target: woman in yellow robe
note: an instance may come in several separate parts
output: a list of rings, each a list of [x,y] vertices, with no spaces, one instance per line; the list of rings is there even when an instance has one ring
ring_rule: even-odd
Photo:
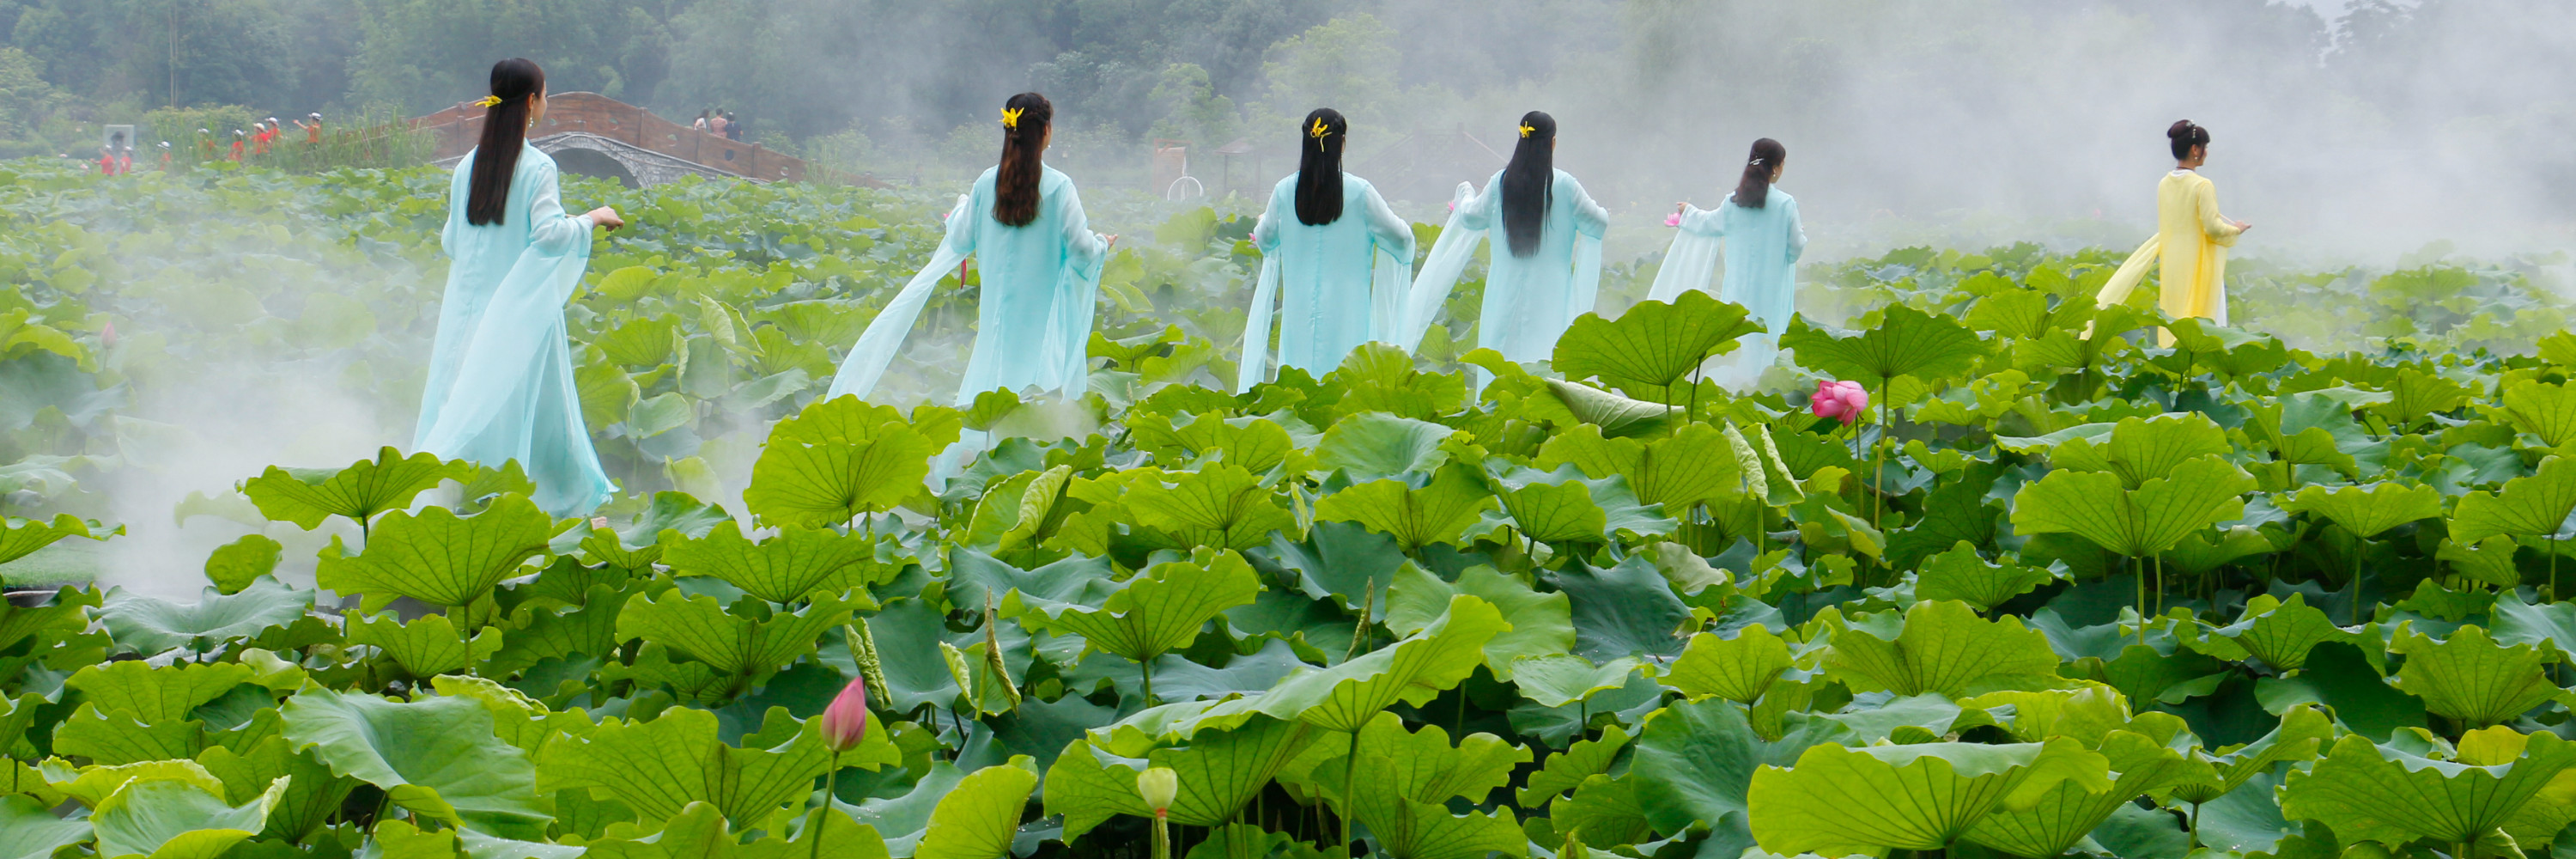
[[[2223,326],[2229,323],[2224,283],[2227,250],[2251,224],[2220,215],[2213,183],[2195,171],[2206,162],[2209,135],[2205,128],[2185,119],[2168,128],[2168,137],[2177,165],[2158,185],[2158,234],[2139,247],[2097,296],[2098,305],[2123,303],[2143,278],[2148,260],[2160,264],[2160,307],[2169,318],[2207,318]],[[2160,344],[2171,347],[2174,336],[2169,331],[2161,333]]]

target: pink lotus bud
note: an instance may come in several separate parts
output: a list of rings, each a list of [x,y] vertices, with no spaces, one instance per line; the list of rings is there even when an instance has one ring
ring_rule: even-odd
[[[1831,380],[1820,380],[1818,390],[1810,398],[1811,412],[1819,418],[1839,419],[1846,424],[1852,424],[1863,415],[1868,405],[1868,393],[1858,382]]]
[[[852,679],[819,716],[819,729],[827,749],[836,754],[848,751],[859,745],[865,737],[867,713],[867,691],[864,677]]]
[[[1667,227],[1677,227],[1681,225],[1682,217],[1679,211],[1667,216],[1664,223]]]
[[[112,320],[105,323],[100,333],[101,345],[114,348],[119,338]]]

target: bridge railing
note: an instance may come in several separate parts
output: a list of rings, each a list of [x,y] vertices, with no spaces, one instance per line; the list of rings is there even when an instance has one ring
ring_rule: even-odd
[[[806,162],[753,143],[731,140],[657,117],[646,109],[593,93],[576,92],[551,95],[546,118],[530,132],[531,138],[566,132],[585,132],[758,181],[801,181],[807,178]],[[411,127],[436,134],[435,159],[452,158],[471,150],[480,136],[486,109],[464,104],[410,120]]]

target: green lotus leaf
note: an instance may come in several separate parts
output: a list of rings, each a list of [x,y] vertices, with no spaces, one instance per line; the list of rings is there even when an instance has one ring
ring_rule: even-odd
[[[1241,466],[1214,462],[1194,472],[1168,472],[1137,484],[1124,500],[1134,516],[1135,524],[1165,532],[1183,548],[1210,546],[1223,549],[1244,550],[1269,543],[1273,532],[1295,533],[1298,520],[1279,503],[1278,494]]]
[[[966,774],[948,761],[932,758],[926,771],[908,792],[898,796],[869,798],[854,806],[835,802],[835,808],[881,836],[888,851],[894,856],[909,857],[913,854],[939,800],[949,794]]]
[[[2213,752],[2193,751],[2194,765],[2185,778],[2174,785],[2172,796],[2179,801],[2198,805],[2231,793],[2257,775],[2271,771],[2277,763],[2310,761],[2316,757],[2321,744],[2336,734],[2332,720],[2312,706],[2301,704],[2285,710],[2276,729],[2249,743],[2223,747]]]
[[[405,457],[388,445],[372,461],[361,460],[341,469],[289,469],[272,466],[239,487],[268,519],[292,522],[307,530],[317,528],[328,516],[339,515],[364,525],[378,514],[407,508],[415,496],[449,479],[464,480],[472,471],[471,465],[462,461],[442,461],[434,454],[422,452]]]
[[[728,821],[760,821],[773,810],[806,795],[834,760],[812,720],[798,729],[788,723],[783,710],[772,709],[760,736],[774,737],[793,728],[794,734],[767,748],[731,746],[719,740],[716,715],[704,710],[676,706],[645,722],[612,720],[583,735],[557,735],[537,753],[536,788],[550,796],[561,790],[583,789],[626,805],[646,820],[660,820],[679,814],[692,803],[711,803]],[[869,714],[866,740],[840,758],[842,765],[872,770],[899,761],[899,754],[874,715]]]
[[[1753,773],[1749,807],[1752,833],[1763,849],[1777,853],[1811,853],[1834,856],[1899,849],[1916,850],[1948,849],[1996,809],[2024,810],[2067,799],[2058,786],[2071,783],[2084,795],[2113,790],[2107,757],[2062,737],[2042,744],[1987,745],[1940,742],[1852,749],[1827,743],[1805,749],[1793,768],[1764,766]]]
[[[1778,739],[1769,741],[1755,731],[1739,706],[1720,699],[1703,699],[1673,704],[1648,716],[1638,739],[1630,773],[1639,783],[1638,799],[1652,827],[1666,836],[1678,835],[1701,823],[1711,828],[1710,843],[1714,849],[1740,851],[1755,846],[1747,815],[1756,772],[1760,767],[1792,764],[1812,746],[1861,742],[1845,725],[1803,713],[1787,713]]]
[[[555,554],[568,554],[575,548],[587,553],[596,561],[627,569],[644,569],[661,560],[665,551],[664,532],[672,532],[677,539],[693,539],[705,536],[716,526],[731,522],[732,518],[719,506],[703,503],[682,492],[658,492],[653,494],[647,508],[625,527],[612,529],[594,527],[582,533],[574,547],[553,546]]]
[[[222,594],[234,594],[251,586],[259,579],[272,573],[281,559],[283,547],[279,542],[264,535],[252,533],[217,548],[211,552],[204,566],[206,576]]]
[[[2059,578],[2060,570],[2049,567],[2034,567],[2013,562],[1995,563],[1984,560],[1970,543],[1962,542],[1949,551],[1928,558],[1916,575],[1915,595],[1919,599],[1932,601],[1951,600],[1964,602],[1982,613]]]
[[[1156,744],[1141,756],[1116,756],[1103,744],[1080,738],[1067,747],[1047,771],[1044,794],[1045,813],[1064,816],[1066,839],[1074,838],[1116,815],[1153,817],[1137,790],[1137,778],[1147,766],[1167,768],[1177,773],[1179,789],[1167,813],[1170,822],[1192,826],[1220,826],[1234,819],[1290,762],[1324,734],[1307,724],[1260,716],[1229,730],[1199,731],[1183,744]]]
[[[2309,486],[2279,503],[2282,509],[2321,516],[2364,538],[2374,537],[2401,524],[2426,519],[2440,518],[2443,513],[2441,491],[2434,487],[2381,482],[2362,486],[2323,487]]]
[[[810,404],[801,414],[775,424],[755,466],[743,500],[753,514],[769,524],[815,527],[848,523],[863,513],[887,511],[921,490],[932,456],[956,439],[963,420],[953,410],[926,410],[910,421],[893,408],[866,403],[853,395]]]
[[[2427,711],[2480,728],[2510,720],[2561,695],[2562,690],[2548,679],[2546,666],[2557,661],[2559,654],[2532,644],[2500,645],[2478,626],[2462,626],[2442,641],[2415,631],[2412,622],[2401,622],[2391,637],[2390,651],[2407,656],[2396,677],[2396,687],[2423,699]]]
[[[1103,651],[1142,663],[1190,646],[1207,623],[1231,607],[1251,604],[1263,587],[1250,565],[1234,552],[1202,548],[1189,559],[1155,565],[1122,583],[1096,605],[1082,605],[1027,597],[1015,590],[1005,598],[1000,613],[1035,631],[1082,636],[1087,651]]]
[[[2127,417],[2114,424],[2107,436],[2075,436],[2054,447],[2048,454],[2052,465],[2088,471],[2107,471],[2119,476],[2125,488],[2137,489],[2147,480],[2171,476],[2179,465],[2205,456],[2223,456],[2233,450],[2223,430],[2205,415],[2186,413],[2143,418]]]
[[[2037,482],[2024,485],[2015,495],[2011,516],[2015,530],[2021,534],[2069,533],[2081,536],[2107,550],[2132,557],[2150,556],[2174,547],[2183,537],[2215,523],[2243,516],[2243,494],[2255,486],[2250,475],[2214,455],[2184,461],[2172,468],[2170,476],[2147,479],[2132,491],[2113,473],[2058,469]]]
[[[2449,523],[2450,539],[2465,545],[2495,535],[2526,536],[2557,535],[2576,506],[2576,458],[2551,456],[2541,461],[2534,475],[2507,480],[2497,492],[2471,492],[2461,497]]]
[[[1623,689],[1637,671],[1635,658],[1621,657],[1596,666],[1589,660],[1573,654],[1560,653],[1516,659],[1513,665],[1513,680],[1523,697],[1549,708],[1564,707],[1589,698],[1599,692]]]
[[[467,669],[497,652],[503,646],[503,632],[487,626],[469,640],[443,615],[428,615],[405,622],[391,612],[368,618],[353,618],[348,621],[347,639],[350,644],[378,647],[412,678],[427,678]]]
[[[144,661],[123,661],[83,667],[65,681],[66,688],[79,693],[82,703],[66,722],[55,729],[54,752],[82,756],[107,765],[156,760],[194,757],[207,741],[204,723],[192,719],[193,710],[221,697],[252,678],[255,669],[241,663],[207,663],[154,667]]]
[[[1902,696],[1936,693],[1961,698],[1982,682],[2054,676],[2060,661],[2041,630],[2025,628],[2018,617],[1984,620],[1967,604],[1954,601],[1919,602],[1905,612],[1900,623],[1893,613],[1874,616],[1835,633],[1824,661],[1829,673],[1863,690],[1886,690]]]
[[[2036,290],[2013,290],[1986,295],[1980,298],[1962,320],[1973,329],[2013,338],[2032,338],[2057,330],[2076,330],[2093,315],[2094,304],[2080,300],[2061,300],[2053,310],[2049,305],[2050,294]]]
[[[2289,360],[2289,351],[2277,337],[2220,325],[2212,320],[2188,317],[2176,320],[2168,327],[2174,336],[2176,351],[2188,354],[2191,368],[2208,368],[2231,377],[2263,373],[2279,368]]]
[[[87,819],[59,819],[34,797],[15,793],[0,799],[0,859],[48,859],[63,848],[92,839],[92,823]]]
[[[2354,452],[2367,448],[2372,440],[2351,415],[2357,405],[2387,398],[2385,394],[2338,395],[2327,390],[2290,394],[2249,404],[2245,431],[2257,444],[2269,450],[2274,460],[2287,466],[2317,465],[2331,468],[2351,479],[2359,474]]]
[[[2533,605],[2522,600],[2519,594],[2508,592],[2498,595],[2490,611],[2492,634],[2497,643],[2510,646],[2526,644],[2545,645],[2562,653],[2576,653],[2576,603],[2562,602]]]
[[[1517,804],[1524,808],[1540,807],[1558,795],[1581,786],[1591,777],[1607,775],[1631,737],[1621,726],[1612,725],[1605,728],[1597,739],[1578,739],[1566,751],[1549,754],[1539,770],[1528,775],[1514,794]]]
[[[1398,859],[1477,859],[1492,851],[1514,856],[1526,855],[1527,841],[1509,811],[1451,813],[1448,803],[1454,799],[1481,806],[1493,791],[1507,785],[1515,766],[1533,761],[1532,752],[1489,734],[1467,735],[1453,747],[1448,734],[1435,725],[1408,732],[1396,715],[1380,713],[1361,729],[1346,756],[1319,764],[1311,773],[1311,786],[1337,810],[1366,826],[1386,852]]]
[[[2321,821],[2347,842],[2374,841],[2393,848],[2424,838],[2448,845],[2474,841],[2507,824],[2558,777],[2576,765],[2576,746],[2545,732],[2524,738],[2525,745],[2510,760],[2481,765],[2431,759],[2376,745],[2362,736],[2347,736],[2333,745],[2332,751],[2306,771],[2292,770],[2280,794],[2285,817]]]
[[[801,609],[789,611],[736,603],[734,612],[711,596],[690,596],[674,590],[628,602],[616,622],[616,635],[622,640],[639,638],[662,645],[683,656],[706,665],[720,675],[747,678],[776,671],[815,649],[823,635],[847,623],[854,608],[872,604],[862,592],[838,597],[820,597]]]
[[[2545,383],[2534,379],[2527,379],[2505,385],[2502,395],[2502,414],[2517,431],[2538,436],[2543,446],[2556,448],[2576,439],[2576,389],[2564,384]]]
[[[2334,625],[2323,611],[2306,605],[2303,594],[2293,594],[2286,602],[2260,594],[2249,600],[2237,622],[2214,630],[2212,638],[2187,641],[2195,650],[2224,659],[2256,658],[2277,670],[2290,671],[2302,669],[2315,645],[2331,641],[2353,642],[2355,634]]]
[[[952,606],[975,611],[988,604],[999,605],[1010,592],[1018,591],[1024,598],[1063,603],[1098,604],[1114,586],[1112,562],[1106,558],[1071,557],[1026,570],[981,552],[968,549],[951,552],[946,598]]]
[[[875,542],[862,534],[846,534],[827,529],[784,525],[778,533],[756,542],[744,538],[739,528],[719,525],[700,538],[675,540],[665,544],[663,559],[677,576],[711,576],[773,603],[793,603],[834,582],[849,566],[874,559]]]
[[[1576,641],[1569,599],[1564,593],[1540,593],[1522,580],[1481,564],[1461,572],[1452,584],[1415,566],[1406,564],[1395,573],[1386,594],[1384,621],[1390,631],[1407,636],[1437,622],[1457,595],[1473,596],[1495,605],[1511,628],[1490,639],[1483,648],[1485,665],[1499,681],[1512,681],[1517,660],[1527,657],[1569,653]]]
[[[1625,776],[1595,775],[1588,778],[1571,794],[1553,799],[1547,805],[1546,826],[1553,830],[1552,834],[1574,843],[1628,844],[1650,840],[1654,834],[1651,824],[1646,818],[1638,793],[1642,786],[1637,778]]]
[[[938,800],[913,859],[1000,859],[1008,853],[1016,835],[1029,798],[1040,778],[1032,761],[1026,756],[1013,756],[1007,763],[983,768],[965,776],[949,794]]]
[[[2081,331],[2059,329],[2047,331],[2037,337],[2013,341],[2013,355],[2015,367],[2033,371],[2065,369],[2088,371],[2106,364],[2105,359],[2132,351],[2136,348],[2122,335],[2156,322],[2160,316],[2124,305],[2109,305],[2098,308]]]
[[[1650,440],[1632,438],[1608,439],[1601,436],[1598,426],[1583,425],[1561,432],[1543,445],[1536,463],[1541,470],[1555,471],[1570,463],[1593,479],[1623,476],[1640,502],[1673,511],[1745,494],[1745,488],[1735,452],[1722,431],[1706,424],[1687,424],[1671,435]]]
[[[2127,731],[2113,731],[2098,749],[2108,761],[2113,775],[2110,784],[2099,786],[2075,779],[2059,782],[2026,808],[1999,807],[1976,821],[1961,837],[1966,841],[2018,856],[2061,856],[2116,812],[2139,796],[2155,793],[2183,779],[2189,770],[2184,757],[2143,735]]]
[[[0,515],[0,565],[33,553],[60,540],[72,537],[81,537],[99,540],[124,533],[124,525],[102,530],[97,522],[85,520],[66,514],[60,514],[51,522]]]
[[[1400,640],[1327,669],[1296,673],[1261,695],[1210,708],[1203,717],[1209,724],[1257,711],[1283,720],[1296,719],[1329,730],[1355,733],[1378,713],[1400,702],[1418,707],[1461,682],[1484,662],[1483,647],[1508,627],[1494,604],[1463,594],[1453,598],[1442,619]]]
[[[1732,639],[1705,632],[1693,635],[1683,653],[1664,670],[1658,680],[1693,699],[1712,696],[1748,705],[1759,699],[1792,663],[1787,643],[1762,625],[1744,627]]]
[[[586,656],[603,656],[613,651],[621,640],[616,636],[616,621],[634,592],[604,584],[591,584],[579,604],[558,609],[524,605],[513,614],[514,627],[503,629],[503,646],[490,656],[481,671],[503,677],[550,660],[571,660]]]
[[[1377,411],[1422,420],[1432,420],[1456,411],[1467,402],[1467,386],[1463,373],[1434,373],[1417,371],[1412,354],[1385,342],[1368,342],[1353,349],[1340,366],[1324,376],[1316,400],[1331,403],[1331,421],[1359,413]]]
[[[1071,469],[1070,465],[1060,465],[1033,476],[1023,490],[1010,525],[994,539],[997,550],[1004,551],[1042,545],[1051,539],[1074,510],[1067,504],[1065,491],[1070,481]]]
[[[679,815],[654,824],[659,830],[638,839],[627,839],[629,826],[611,825],[606,836],[579,846],[501,840],[469,831],[456,833],[454,848],[439,846],[424,857],[405,857],[388,848],[387,859],[447,859],[461,851],[464,859],[716,859],[889,859],[889,844],[875,828],[855,821],[848,814],[824,815],[820,832],[805,824],[813,818],[797,814],[797,838],[792,841],[771,834],[745,843],[744,835],[734,830],[714,805],[694,802]],[[452,834],[442,830],[431,837],[443,837]]]
[[[335,773],[383,788],[392,803],[421,816],[493,835],[528,840],[543,839],[550,817],[537,797],[536,770],[527,753],[495,737],[492,714],[473,699],[442,697],[400,703],[368,694],[308,688],[288,699],[280,709],[281,733],[297,750],[309,749]]]
[[[1263,417],[1226,418],[1214,411],[1190,415],[1190,420],[1175,425],[1167,415],[1151,412],[1138,417],[1133,426],[1133,442],[1138,449],[1153,451],[1158,462],[1186,463],[1194,458],[1221,454],[1221,461],[1257,474],[1267,472],[1295,456],[1302,459],[1303,453],[1283,425]]]
[[[1748,311],[1740,305],[1719,301],[1702,290],[1689,290],[1668,303],[1650,300],[1636,304],[1611,320],[1590,312],[1576,318],[1556,342],[1550,366],[1568,378],[1578,380],[1597,376],[1615,384],[1622,382],[1667,387],[1689,374],[1710,357],[1732,351],[1740,337],[1762,331],[1762,323],[1748,318]]]
[[[2205,530],[2189,534],[2159,556],[2159,561],[2170,566],[2170,570],[2196,576],[2210,573],[2225,565],[2258,555],[2271,554],[2280,551],[2266,534],[2255,528],[2240,525],[2221,529]]]
[[[1314,450],[1317,467],[1344,472],[1355,482],[1393,477],[1410,473],[1429,473],[1449,459],[1441,445],[1457,431],[1444,425],[1370,411],[1343,418],[1328,428]]]
[[[1499,507],[1494,494],[1485,487],[1482,477],[1469,466],[1453,463],[1440,468],[1422,485],[1417,487],[1404,480],[1388,479],[1365,482],[1322,497],[1316,504],[1315,517],[1318,521],[1352,521],[1372,531],[1392,536],[1406,554],[1418,554],[1425,545],[1460,542],[1480,523],[1485,512]]]
[[[273,802],[262,836],[301,840],[334,815],[357,782],[336,775],[310,751],[296,752],[286,738],[271,735],[242,751],[220,746],[206,748],[197,759],[207,772],[220,779],[227,803],[246,804],[258,798],[283,778],[288,786]]]
[[[1587,385],[1550,378],[1542,381],[1546,389],[1579,423],[1598,426],[1602,435],[1608,438],[1623,438],[1664,434],[1676,419],[1673,406],[1641,401],[1600,390]]]
[[[314,591],[294,589],[265,576],[229,595],[210,587],[192,604],[179,604],[119,589],[108,595],[97,616],[118,644],[146,657],[179,647],[203,653],[224,640],[250,638],[270,628],[289,625],[304,617],[315,599]]]
[[[1620,475],[1588,480],[1578,468],[1565,466],[1552,473],[1518,467],[1498,477],[1497,496],[1515,524],[1528,538],[1549,543],[1569,542],[1598,543],[1609,541],[1622,531],[1645,535],[1670,534],[1678,524],[1660,514],[1660,509],[1639,504]]]
[[[289,786],[286,778],[270,785],[265,792],[245,805],[233,806],[201,785],[175,779],[145,778],[131,781],[101,802],[89,821],[96,832],[98,856],[109,859],[139,856],[154,859],[215,859],[263,830],[270,808]]]
[[[1541,574],[1543,581],[1568,596],[1576,639],[1574,653],[1599,662],[1628,656],[1676,656],[1686,644],[1678,633],[1692,616],[1691,608],[1675,595],[1665,577],[1649,556],[1637,553],[1607,569],[1578,564]]]
[[[462,607],[487,596],[498,583],[520,573],[523,562],[544,552],[557,523],[523,495],[504,495],[479,514],[460,518],[444,508],[428,508],[417,514],[401,511],[386,514],[377,522],[363,553],[356,555],[324,555],[316,574],[320,586],[342,594],[363,594],[362,611],[374,611],[397,597],[408,597],[437,606]]]
[[[2412,367],[2401,367],[2394,376],[2374,385],[2385,389],[2389,397],[2388,401],[2368,406],[2371,410],[2387,419],[2392,426],[2412,429],[2431,415],[2456,409],[2468,400],[2470,390],[2452,379]]]
[[[1973,331],[1948,316],[1938,316],[1901,304],[1887,307],[1878,326],[1861,333],[1816,327],[1802,318],[1793,319],[1778,346],[1795,352],[1798,364],[1843,379],[1882,381],[1905,375],[1931,381],[1967,374],[1988,352],[1988,344]]]
[[[2290,676],[2257,680],[2256,699],[2269,711],[2286,712],[2289,707],[2310,703],[2323,705],[2345,729],[2383,742],[2402,729],[2425,727],[2428,714],[2421,699],[2388,684],[2377,665],[2356,645],[2335,640],[2316,644],[2302,669]]]

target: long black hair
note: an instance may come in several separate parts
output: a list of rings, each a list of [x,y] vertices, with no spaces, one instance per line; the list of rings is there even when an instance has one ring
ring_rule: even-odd
[[[1002,111],[1004,130],[1002,151],[999,159],[993,214],[997,221],[1009,226],[1025,226],[1037,218],[1040,200],[1040,180],[1043,174],[1042,156],[1046,134],[1052,118],[1052,105],[1042,94],[1026,92],[1009,97]]]
[[[1300,163],[1295,200],[1297,217],[1301,223],[1312,226],[1334,223],[1343,214],[1344,190],[1341,162],[1346,141],[1347,123],[1342,115],[1330,108],[1318,108],[1310,113],[1301,125]]]
[[[2177,121],[2168,128],[2167,135],[2174,158],[2178,161],[2189,159],[2190,150],[2195,146],[2206,146],[2210,141],[2210,136],[2204,127],[2186,119]]]
[[[504,223],[509,191],[530,122],[531,96],[545,92],[545,73],[536,63],[521,57],[496,62],[490,73],[490,93],[499,101],[488,108],[470,175],[467,220],[472,225],[496,225]]]
[[[1785,147],[1771,138],[1761,138],[1753,143],[1741,178],[1731,198],[1737,206],[1748,208],[1763,208],[1766,202],[1771,178],[1785,158]]]
[[[1513,153],[1503,172],[1500,204],[1510,252],[1516,257],[1529,257],[1538,250],[1548,209],[1552,206],[1553,176],[1552,156],[1556,125],[1552,117],[1545,112],[1531,111],[1522,118],[1518,127],[1519,138]]]

